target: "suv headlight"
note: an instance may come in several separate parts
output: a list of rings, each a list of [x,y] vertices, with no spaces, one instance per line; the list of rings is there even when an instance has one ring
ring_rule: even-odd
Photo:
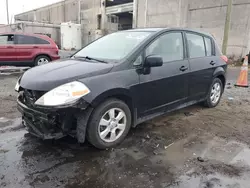
[[[90,93],[90,91],[87,86],[86,87],[83,83],[76,81],[75,81],[60,86],[46,93],[35,102],[36,105],[47,106],[52,106],[65,105],[70,104],[75,102],[82,97]]]

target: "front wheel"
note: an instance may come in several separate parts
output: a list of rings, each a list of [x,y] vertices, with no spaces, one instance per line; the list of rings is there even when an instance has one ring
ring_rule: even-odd
[[[211,86],[206,100],[204,104],[205,104],[206,107],[212,108],[217,106],[220,101],[223,91],[223,85],[220,79],[219,78],[215,78],[213,81]]]
[[[130,129],[131,125],[131,113],[129,108],[123,101],[116,99],[109,99],[103,103],[98,106],[93,112],[90,119],[87,129],[87,137],[89,142],[96,147],[100,149],[104,149],[108,148],[113,147],[122,142],[128,133]]]

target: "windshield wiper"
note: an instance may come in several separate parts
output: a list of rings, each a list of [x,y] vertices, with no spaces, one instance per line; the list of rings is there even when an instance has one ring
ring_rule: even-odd
[[[93,60],[99,62],[108,64],[108,62],[98,59],[87,56],[74,56],[74,58],[83,58],[89,60]]]

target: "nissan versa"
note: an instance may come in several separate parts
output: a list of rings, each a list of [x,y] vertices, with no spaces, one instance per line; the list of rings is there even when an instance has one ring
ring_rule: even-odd
[[[130,128],[155,117],[202,101],[208,107],[215,107],[219,102],[225,86],[226,78],[227,58],[223,56],[211,35],[193,30],[183,29],[176,29],[148,28],[123,31],[107,35],[91,43],[67,59],[55,61],[52,63],[33,68],[27,71],[18,81],[15,88],[19,92],[18,101],[18,109],[22,113],[23,123],[31,134],[44,139],[58,139],[67,135],[75,137],[79,143],[83,143],[86,137],[91,144],[100,149],[112,147],[121,142],[129,132]]]

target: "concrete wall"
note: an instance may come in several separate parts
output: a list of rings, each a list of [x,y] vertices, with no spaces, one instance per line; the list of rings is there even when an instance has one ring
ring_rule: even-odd
[[[167,27],[174,26],[179,26],[180,24],[180,8],[181,4],[179,3],[182,1],[178,0],[138,0],[138,27],[145,27],[143,26],[150,27],[164,27],[169,26]],[[147,10],[145,15],[145,12],[146,8]],[[147,6],[146,4],[147,1]]]
[[[224,33],[224,28],[227,4],[227,0],[167,0],[148,0],[148,6],[145,6],[146,0],[138,0],[138,18],[137,22],[139,27],[144,27],[146,24],[146,27],[182,27],[197,28],[204,31],[208,32],[214,35],[219,45],[222,46],[222,44]],[[250,48],[250,0],[233,0],[232,19],[230,31],[228,47],[227,54],[237,59],[246,53]],[[145,8],[147,7],[146,22],[145,19]]]
[[[189,14],[188,27],[193,27],[200,28],[205,31],[209,32],[215,36],[219,46],[222,46],[224,31],[225,17],[226,19],[227,0],[220,0],[204,1],[204,4],[199,4],[200,0],[191,0],[189,6]],[[237,59],[240,56],[244,55],[248,51],[250,46],[248,41],[250,40],[249,36],[250,28],[250,0],[234,0],[233,5],[231,21],[231,26],[229,36],[227,54]]]
[[[15,20],[24,21],[41,22],[59,24],[63,22],[68,22],[70,21],[76,23],[78,22],[78,0],[68,0],[64,1],[36,9],[34,10],[19,14],[15,16]]]
[[[81,20],[83,35],[82,33],[83,39],[82,44],[84,46],[93,41],[94,39],[95,41],[95,32],[98,28],[98,19],[97,15],[100,14],[101,2],[101,0],[84,0],[83,2],[82,0],[81,11]]]
[[[222,46],[224,31],[225,18],[227,5],[227,0],[138,0],[138,6],[137,27],[181,27],[198,28],[214,35],[219,45]],[[237,58],[245,54],[250,48],[250,0],[233,0],[232,21],[230,31],[228,47],[228,55]],[[58,24],[69,21],[78,22],[78,0],[66,0],[61,2],[14,16],[16,20],[20,20],[33,21]],[[102,0],[81,0],[81,20],[83,37],[82,38],[82,44],[85,45],[92,41],[96,38],[96,31],[98,29],[98,20],[97,15],[102,13],[104,11],[101,5]],[[107,31],[109,25],[105,22]],[[107,21],[107,16],[103,19]],[[104,34],[109,32],[104,30]],[[148,3],[146,7],[146,1]]]
[[[10,25],[0,26],[0,33],[8,32],[12,32],[29,33],[33,33],[49,35],[57,44],[60,48],[61,41],[60,40],[60,26],[55,24],[49,24],[30,22],[22,22],[13,24]]]
[[[15,21],[22,20],[27,21],[60,24],[64,22],[69,22],[78,23],[78,11],[79,7],[78,0],[66,0],[61,2],[50,5],[34,10],[19,14],[15,16]],[[81,20],[83,37],[81,38],[83,46],[87,44],[95,39],[95,31],[97,28],[97,16],[100,12],[101,0],[81,0]]]

